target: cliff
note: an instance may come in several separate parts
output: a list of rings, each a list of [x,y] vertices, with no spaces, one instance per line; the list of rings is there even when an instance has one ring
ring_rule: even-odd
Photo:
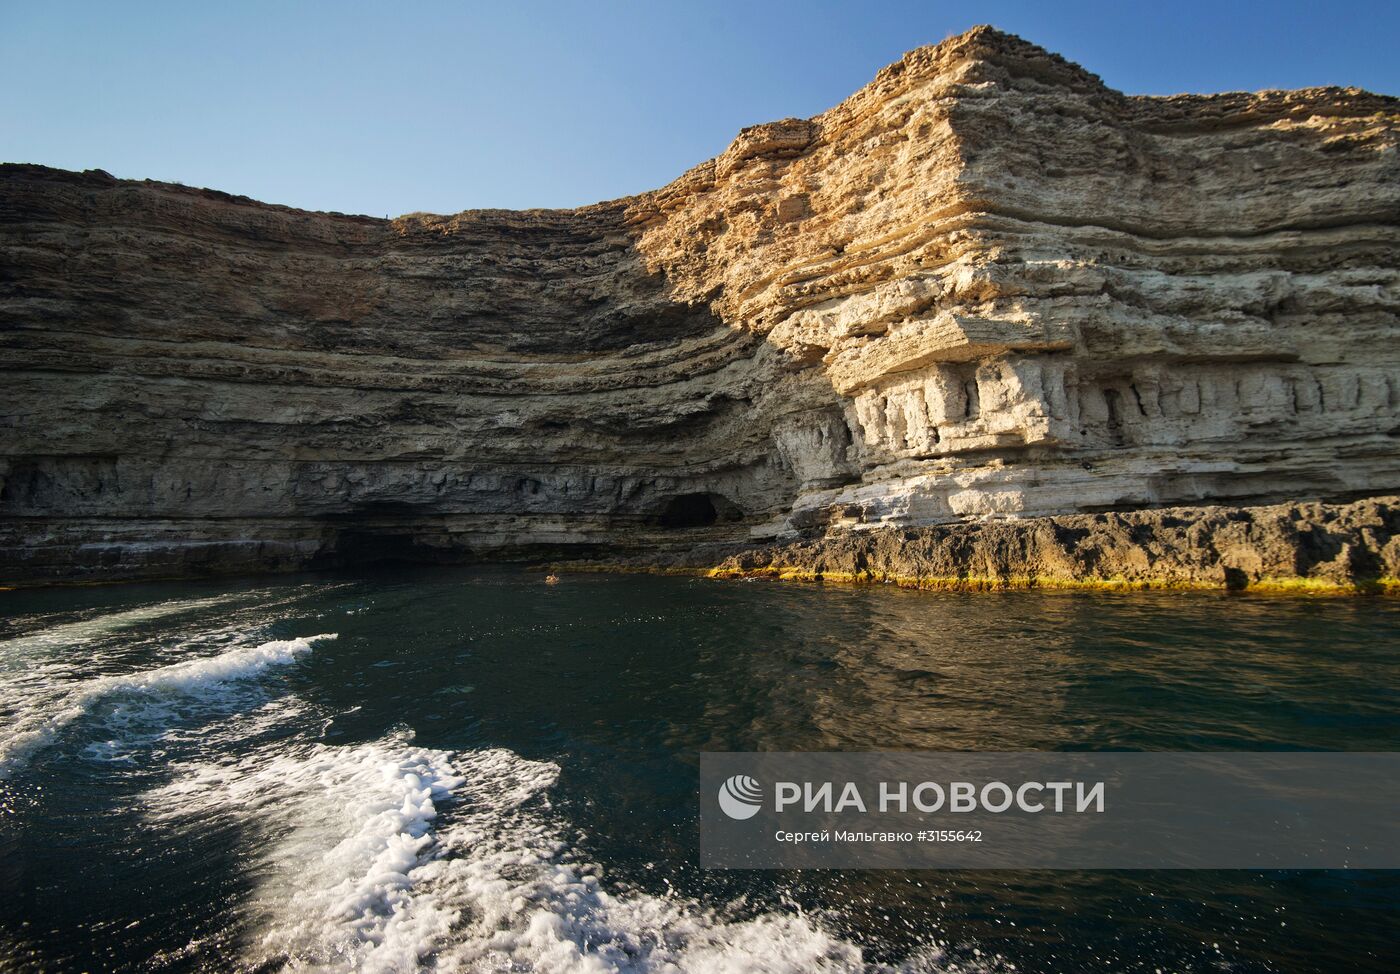
[[[907,55],[842,104],[811,120],[787,120],[744,130],[726,152],[655,192],[574,210],[412,215],[390,221],[293,210],[206,190],[16,165],[0,167],[0,582],[309,567],[380,557],[423,559],[628,556],[823,537],[840,546],[861,532],[1203,504],[1242,506],[1304,500],[1342,501],[1400,491],[1400,100],[1345,88],[1161,98],[1124,96],[1058,56],[986,27]]]

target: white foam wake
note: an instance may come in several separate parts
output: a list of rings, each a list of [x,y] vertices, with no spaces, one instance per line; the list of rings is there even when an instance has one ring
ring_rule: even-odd
[[[160,705],[182,695],[204,701],[227,694],[234,685],[255,678],[272,667],[283,665],[311,651],[315,642],[337,638],[334,634],[323,634],[232,649],[216,655],[175,663],[143,671],[107,675],[77,682],[51,681],[27,687],[22,700],[12,701],[13,709],[0,731],[0,779],[6,778],[26,763],[33,753],[50,743],[58,732],[91,711],[99,701],[121,694],[134,694],[158,712],[145,711],[145,716],[158,718]]]
[[[251,856],[257,891],[241,920],[252,929],[246,960],[250,968],[366,972],[460,971],[619,972],[843,972],[889,969],[865,963],[859,948],[828,933],[801,914],[773,913],[730,922],[688,897],[607,890],[597,865],[575,862],[549,817],[545,794],[559,772],[554,764],[524,760],[503,748],[458,754],[416,747],[405,733],[367,744],[346,746],[306,745],[289,753],[263,752],[229,763],[185,767],[178,781],[149,795],[155,818],[234,815],[263,836]],[[948,970],[935,950],[901,969]]]
[[[69,649],[88,644],[111,634],[142,624],[170,616],[218,606],[234,600],[239,596],[220,596],[205,599],[170,601],[49,626],[23,636],[0,640],[0,661],[9,663],[20,662],[51,650]]]

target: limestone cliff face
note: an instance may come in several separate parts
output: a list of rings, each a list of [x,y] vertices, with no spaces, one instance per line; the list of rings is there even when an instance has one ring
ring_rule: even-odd
[[[625,552],[825,531],[1212,502],[1232,504],[1391,493],[1400,485],[1400,101],[1349,89],[1160,98],[1126,97],[1043,49],[985,28],[912,53],[827,114],[746,129],[725,153],[654,193],[570,211],[479,212],[382,220],[296,211],[208,191],[22,166],[0,167],[0,580],[299,567],[385,554],[422,558]]]

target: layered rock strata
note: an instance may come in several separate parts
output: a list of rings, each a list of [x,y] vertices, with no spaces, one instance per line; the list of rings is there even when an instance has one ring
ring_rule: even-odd
[[[1123,96],[1080,68],[1019,39],[985,28],[909,53],[844,103],[815,118],[747,128],[727,151],[656,192],[575,210],[412,215],[390,221],[297,211],[205,190],[24,166],[0,167],[0,582],[310,567],[384,556],[430,559],[621,555],[817,535],[865,543],[850,532],[1203,504],[1243,505],[1381,495],[1400,487],[1400,100],[1346,88],[1162,98]]]

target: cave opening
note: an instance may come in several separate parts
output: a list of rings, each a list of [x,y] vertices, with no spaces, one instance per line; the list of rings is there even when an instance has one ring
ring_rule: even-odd
[[[412,564],[435,563],[445,560],[442,553],[420,543],[410,528],[397,529],[383,528],[364,530],[346,530],[338,534],[334,549],[335,556],[342,564],[354,566],[382,564]]]
[[[687,493],[673,496],[669,498],[659,517],[660,525],[667,528],[692,528],[709,526],[715,524],[719,516],[719,512],[711,495],[707,493]]]

